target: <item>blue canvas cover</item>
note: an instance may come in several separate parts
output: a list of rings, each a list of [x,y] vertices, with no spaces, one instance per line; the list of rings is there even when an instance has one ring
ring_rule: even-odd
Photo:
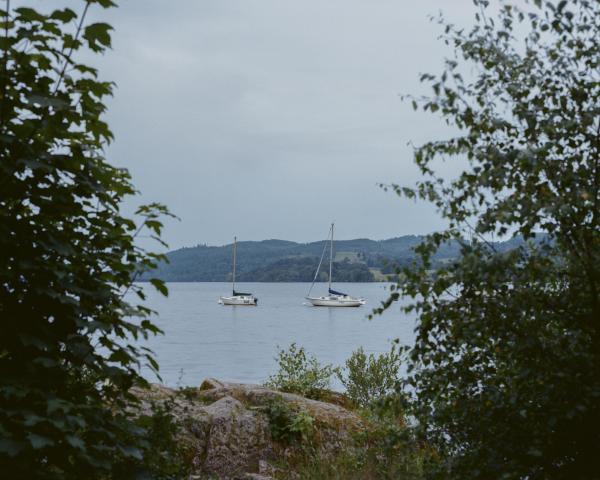
[[[247,293],[237,292],[234,290],[233,291],[233,296],[252,296],[252,294],[251,293]]]
[[[347,296],[347,294],[345,293],[340,292],[330,289],[328,290],[330,295],[334,295],[343,296]]]

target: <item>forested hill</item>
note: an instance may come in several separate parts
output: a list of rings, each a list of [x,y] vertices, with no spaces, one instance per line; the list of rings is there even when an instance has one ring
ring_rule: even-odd
[[[307,282],[312,280],[324,247],[324,241],[308,243],[299,243],[281,240],[238,241],[237,270],[237,280],[242,281],[271,282]],[[420,243],[422,236],[409,235],[380,241],[376,241],[368,239],[336,240],[334,244],[335,259],[333,277],[338,282],[358,282],[383,281],[394,272],[396,265],[407,265],[414,259],[413,248]],[[168,253],[169,263],[160,265],[157,271],[151,274],[167,281],[227,281],[231,280],[232,260],[232,244],[222,246],[210,246],[202,245],[176,250]],[[452,244],[444,247],[436,254],[435,261],[444,262],[456,256],[459,250],[458,245]],[[516,238],[505,242],[496,243],[498,250],[507,250],[515,247],[523,242]],[[326,281],[328,276],[328,251],[319,276],[319,281]]]

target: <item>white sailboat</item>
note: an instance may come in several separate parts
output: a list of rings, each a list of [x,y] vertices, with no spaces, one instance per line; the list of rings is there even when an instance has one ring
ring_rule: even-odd
[[[233,263],[232,286],[232,296],[221,296],[218,303],[223,305],[256,306],[259,300],[250,293],[235,292],[235,288],[236,262],[237,240],[238,238],[234,237],[233,250]]]
[[[305,298],[314,306],[337,307],[359,307],[367,302],[361,298],[356,298],[344,293],[336,291],[331,288],[332,284],[333,245],[334,225],[332,222],[330,230],[330,248],[329,273],[328,296],[311,297],[310,295],[318,276],[323,259],[326,250],[327,244],[324,245],[323,252],[312,283],[307,295]]]

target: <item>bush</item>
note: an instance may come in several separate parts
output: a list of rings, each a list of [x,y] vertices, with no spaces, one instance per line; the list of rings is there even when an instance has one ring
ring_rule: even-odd
[[[388,395],[394,391],[397,383],[399,370],[401,365],[401,351],[395,343],[389,352],[378,356],[371,354],[367,356],[362,347],[353,352],[350,358],[346,361],[344,369],[336,372],[339,379],[345,387],[347,396],[357,405],[364,408],[369,407],[375,401]]]
[[[188,477],[191,469],[193,453],[193,449],[178,438],[178,433],[180,425],[175,417],[170,413],[174,406],[173,398],[162,402],[156,402],[151,404],[151,415],[142,415],[134,422],[144,433],[145,440],[143,444],[141,460],[125,462],[115,465],[112,478],[116,479],[125,478],[148,478],[166,480],[174,480]]]
[[[320,365],[315,356],[307,356],[304,348],[292,343],[288,350],[280,349],[277,358],[279,370],[275,375],[269,377],[266,386],[285,392],[294,393],[313,399],[321,399],[325,390],[329,388],[332,375],[338,370],[331,365]]]
[[[290,470],[294,472],[294,478],[310,480],[361,480],[378,479],[423,480],[426,467],[436,461],[436,455],[434,451],[421,445],[414,436],[411,430],[393,423],[374,423],[370,428],[354,435],[354,443],[329,455],[323,455],[318,449],[304,448],[299,453],[288,458],[279,468],[274,477],[280,479],[288,479]]]
[[[105,99],[111,95],[114,84],[100,79],[97,70],[76,60],[79,54],[102,53],[110,47],[110,24],[89,22],[92,9],[113,6],[112,0],[61,2],[83,12],[79,15],[69,8],[51,9],[57,2],[44,2],[44,13],[26,7],[10,8],[10,2],[3,2],[0,11],[2,23],[0,91],[0,411],[0,471],[14,478],[70,479],[75,478],[108,478],[117,462],[141,460],[144,434],[124,412],[133,399],[129,392],[133,385],[145,383],[138,373],[144,363],[157,372],[158,366],[151,353],[139,346],[139,340],[160,331],[151,321],[151,310],[144,306],[145,292],[134,280],[155,268],[164,257],[145,250],[136,238],[147,230],[159,241],[162,227],[160,217],[167,209],[155,204],[140,207],[135,220],[123,215],[122,203],[137,192],[127,171],[109,164],[104,154],[113,136],[104,119]],[[163,294],[168,293],[164,284],[153,277],[150,282]]]
[[[431,201],[448,228],[427,236],[415,250],[419,258],[379,311],[403,298],[403,311],[416,315],[415,341],[410,353],[406,390],[411,396],[410,413],[423,438],[443,455],[436,479],[598,479],[600,468],[600,208],[600,93],[597,74],[600,63],[600,2],[584,0],[491,2],[476,0],[475,26],[466,30],[443,21],[445,44],[455,47],[455,60],[448,60],[439,75],[423,74],[420,78],[432,88],[429,96],[416,98],[412,107],[438,114],[455,129],[452,138],[434,139],[415,149],[415,161],[424,177],[413,188],[396,185],[393,190],[407,198]],[[460,256],[440,266],[436,260],[446,245],[460,245]],[[502,251],[492,239],[514,234],[513,249]],[[449,179],[440,162],[462,162]]]
[[[266,414],[269,418],[270,429],[273,440],[288,444],[299,440],[306,441],[313,430],[314,419],[309,413],[303,410],[294,411],[290,406],[280,399],[276,399],[269,403]]]

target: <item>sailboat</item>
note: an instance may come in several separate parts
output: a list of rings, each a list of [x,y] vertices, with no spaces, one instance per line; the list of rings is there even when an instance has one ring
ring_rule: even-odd
[[[236,263],[237,239],[238,238],[234,237],[233,250],[233,263],[232,286],[232,296],[221,296],[218,303],[225,305],[257,306],[258,300],[253,294],[249,293],[236,292],[235,289]]]
[[[359,307],[367,302],[361,298],[356,298],[342,292],[336,291],[332,289],[332,275],[333,253],[334,222],[332,223],[330,229],[330,247],[329,270],[328,296],[311,297],[310,295],[318,276],[319,272],[324,256],[327,247],[327,243],[325,243],[322,255],[313,281],[306,297],[305,298],[314,306],[339,307]]]

